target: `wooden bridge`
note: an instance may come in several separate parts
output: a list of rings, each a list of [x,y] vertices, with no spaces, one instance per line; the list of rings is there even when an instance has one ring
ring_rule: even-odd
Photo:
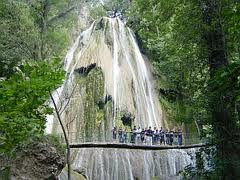
[[[138,144],[133,144],[115,143],[80,143],[78,144],[72,144],[71,143],[70,148],[111,148],[124,149],[128,149],[145,150],[160,150],[177,149],[183,149],[198,148],[207,146],[209,146],[205,144],[201,144],[183,145],[150,145],[142,144],[144,145]]]

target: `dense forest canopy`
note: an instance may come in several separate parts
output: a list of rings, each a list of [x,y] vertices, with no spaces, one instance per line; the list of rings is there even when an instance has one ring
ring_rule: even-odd
[[[147,55],[154,69],[154,74],[156,81],[156,88],[159,94],[159,99],[170,119],[180,122],[197,123],[202,137],[208,137],[208,143],[216,145],[214,171],[209,172],[198,169],[186,175],[193,177],[197,175],[203,178],[219,179],[236,179],[240,177],[240,146],[239,141],[240,113],[240,3],[236,0],[147,0],[111,0],[101,1],[92,0],[87,2],[92,20],[108,15],[110,11],[116,10],[121,12],[128,25],[134,30],[143,53]],[[13,152],[17,146],[33,135],[43,134],[45,117],[51,110],[44,104],[48,98],[48,92],[56,88],[63,81],[64,73],[59,66],[70,40],[70,33],[79,13],[78,9],[82,2],[75,0],[1,0],[0,5],[0,133],[0,153]]]

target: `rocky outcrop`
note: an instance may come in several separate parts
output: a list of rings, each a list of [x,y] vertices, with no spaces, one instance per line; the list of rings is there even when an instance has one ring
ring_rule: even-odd
[[[57,179],[57,177],[65,166],[64,155],[60,154],[59,153],[55,147],[51,144],[49,140],[43,140],[45,141],[38,142],[34,142],[17,153],[15,159],[11,161],[11,163],[8,162],[8,166],[10,166],[10,179],[13,180],[52,180]]]

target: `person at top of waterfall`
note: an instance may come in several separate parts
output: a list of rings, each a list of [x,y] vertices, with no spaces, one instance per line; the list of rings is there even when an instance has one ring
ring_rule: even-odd
[[[146,141],[147,145],[152,145],[152,140],[153,132],[151,128],[151,126],[149,126],[149,127],[146,131]]]
[[[113,135],[113,140],[116,140],[117,136],[117,128],[115,126],[112,131]]]
[[[115,9],[112,9],[109,13],[110,18],[115,18],[116,16],[116,12],[118,11],[114,8]]]
[[[123,129],[121,128],[119,128],[118,132],[119,138],[119,142],[122,143],[123,143],[124,138],[123,137]]]
[[[182,131],[180,130],[178,130],[178,145],[182,145]]]
[[[141,142],[141,128],[139,126],[136,131],[136,140],[137,144],[140,144]]]
[[[110,13],[110,17],[113,18],[115,18],[121,15],[121,14],[115,7]]]
[[[143,128],[141,132],[141,142],[144,143],[145,137],[145,129]]]

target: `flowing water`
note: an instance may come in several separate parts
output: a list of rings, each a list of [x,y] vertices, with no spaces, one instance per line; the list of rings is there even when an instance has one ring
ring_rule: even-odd
[[[66,79],[62,86],[53,93],[56,102],[58,106],[71,143],[76,143],[88,141],[109,141],[111,138],[111,131],[114,126],[129,128],[132,124],[145,128],[149,126],[168,128],[169,124],[166,119],[154,88],[154,83],[150,68],[147,63],[145,58],[141,53],[133,32],[118,18],[103,18],[97,22],[93,22],[89,28],[78,36],[66,55],[64,66],[66,73]],[[186,150],[174,150],[152,151],[105,149],[97,148],[99,149],[81,149],[72,151],[72,165],[73,169],[84,174],[90,179],[110,180],[141,179],[147,180],[152,178],[163,179],[179,179],[178,172],[191,163],[194,164],[194,149]],[[56,119],[52,116],[48,116],[47,129],[45,131],[53,133],[61,133],[61,129]],[[123,121],[123,116],[130,116],[130,125]]]

